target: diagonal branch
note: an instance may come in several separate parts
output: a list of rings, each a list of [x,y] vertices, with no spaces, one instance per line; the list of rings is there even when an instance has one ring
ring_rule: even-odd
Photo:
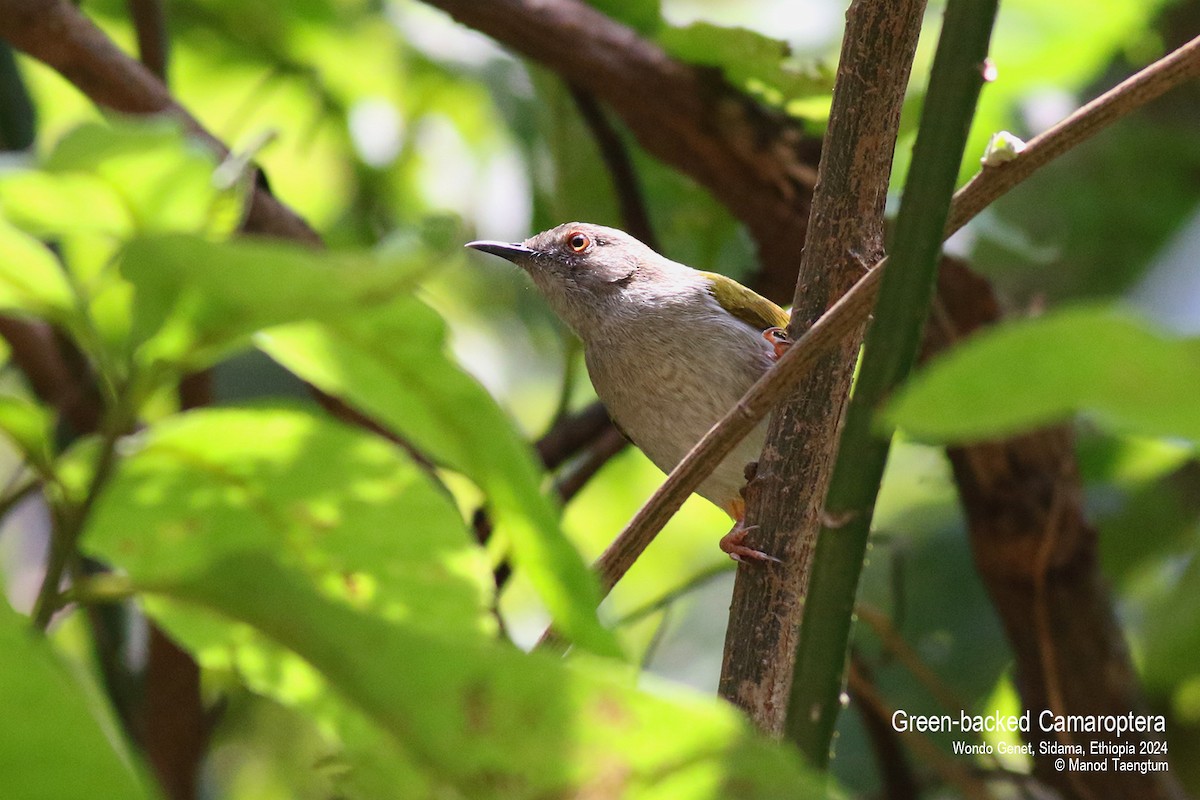
[[[163,0],[127,0],[128,11],[136,32],[139,59],[152,73],[165,83],[169,48],[169,37]]]

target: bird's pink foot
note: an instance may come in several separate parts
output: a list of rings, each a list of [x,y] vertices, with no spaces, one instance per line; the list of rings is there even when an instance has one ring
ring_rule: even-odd
[[[780,327],[771,327],[762,332],[762,336],[768,343],[772,345],[774,352],[774,359],[777,360],[789,349],[792,343],[785,330]]]
[[[720,548],[734,560],[739,562],[762,561],[781,563],[780,559],[745,545],[744,540],[748,532],[752,530],[758,526],[745,527],[739,518],[729,533],[722,537],[719,544]]]

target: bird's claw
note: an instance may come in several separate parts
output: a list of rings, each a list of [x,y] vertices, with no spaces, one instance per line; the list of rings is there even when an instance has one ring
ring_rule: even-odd
[[[776,326],[767,329],[763,331],[762,336],[773,348],[774,359],[778,361],[791,346],[792,342],[785,329],[781,327]]]
[[[743,563],[747,563],[752,561],[782,563],[780,559],[744,544],[744,540],[748,532],[754,529],[758,526],[745,526],[739,521],[734,525],[733,529],[720,540],[719,546],[733,560]]]

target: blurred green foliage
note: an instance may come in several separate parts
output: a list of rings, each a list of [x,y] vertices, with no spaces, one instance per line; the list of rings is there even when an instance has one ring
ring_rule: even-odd
[[[118,466],[91,513],[80,547],[112,569],[124,611],[146,613],[202,665],[206,698],[220,713],[203,779],[210,797],[519,797],[624,790],[627,797],[800,797],[813,791],[793,754],[755,736],[728,708],[659,679],[682,680],[713,693],[729,588],[715,543],[728,521],[704,501],[691,499],[599,611],[586,567],[662,478],[636,450],[614,457],[561,513],[528,441],[592,398],[576,352],[517,270],[463,256],[459,244],[476,236],[514,240],[571,218],[621,225],[610,176],[563,83],[415,1],[183,2],[170,3],[170,88],[214,135],[263,164],[273,191],[320,230],[330,252],[229,238],[243,215],[249,177],[167,122],[108,120],[47,68],[25,58],[16,62],[39,122],[32,155],[8,157],[0,174],[0,312],[52,322],[81,353],[105,403],[141,423],[118,447]],[[1200,198],[1193,122],[1166,98],[1153,112],[1125,122],[1013,193],[968,230],[963,248],[1015,301],[1088,299],[1093,305],[1003,327],[928,370],[896,407],[908,435],[940,440],[996,435],[1084,413],[1079,454],[1104,561],[1153,706],[1172,716],[1172,747],[1200,763],[1200,625],[1196,464],[1195,346],[1110,306],[1157,272],[1159,251],[1196,212]],[[886,617],[938,680],[919,680],[879,632],[860,624],[855,645],[890,704],[917,713],[942,712],[946,695],[983,714],[1016,703],[1004,637],[973,570],[948,467],[938,448],[905,440],[889,463],[861,599]],[[0,770],[13,797],[155,796],[147,770],[119,730],[96,656],[76,614],[38,641],[24,618],[0,608],[0,704],[23,721],[0,727]],[[1012,2],[1002,7],[993,55],[1000,79],[985,89],[962,176],[973,173],[986,138],[1000,127],[1026,137],[1161,51],[1160,1]],[[821,126],[840,32],[794,56],[788,43],[809,22],[766,2],[740,3],[734,27],[729,4],[699,0],[596,0],[591,4],[767,104]],[[754,248],[739,223],[689,180],[649,158],[625,135],[663,252],[696,267],[751,279]],[[80,501],[104,443],[96,436],[63,447],[63,424],[18,375],[5,348],[0,417],[13,493],[36,475],[56,513]],[[851,795],[877,792],[880,780],[867,729],[849,712],[838,730],[834,778]],[[297,377],[385,423],[426,459],[337,421],[296,395]],[[0,561],[14,606],[29,606],[18,577],[42,559],[16,546],[16,513],[0,534]],[[181,413],[175,387],[183,373],[216,365],[217,408]],[[520,653],[551,617],[581,646],[567,660]],[[134,42],[125,2],[89,0],[83,9],[123,46]],[[938,17],[931,12],[909,103],[918,108]],[[483,504],[497,525],[487,546],[474,539],[470,514]],[[516,574],[498,593],[489,571],[511,551]],[[911,143],[908,128],[897,152],[895,187],[901,187]],[[611,632],[603,624],[650,605],[657,609]],[[1171,760],[1194,791],[1200,784],[1183,754]],[[810,0],[837,20],[846,3]],[[702,590],[677,593],[696,576],[714,575]]]
[[[1083,307],[1055,312],[1036,319],[1016,322],[970,340],[930,366],[895,399],[888,414],[889,421],[930,442],[947,443],[989,440],[1064,421],[1079,410],[1095,414],[1101,424],[1122,432],[1200,441],[1200,406],[1192,401],[1200,381],[1200,339],[1181,339],[1150,330],[1135,318],[1111,309]]]

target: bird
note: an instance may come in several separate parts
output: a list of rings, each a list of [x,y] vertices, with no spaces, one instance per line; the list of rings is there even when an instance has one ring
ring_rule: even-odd
[[[516,243],[477,239],[465,247],[504,258],[527,273],[552,310],[582,341],[586,366],[595,391],[619,430],[660,469],[668,473],[790,346],[785,330],[789,317],[781,307],[724,275],[694,269],[661,255],[631,235],[615,228],[581,222],[568,222]],[[779,561],[744,543],[749,530],[744,524],[746,467],[758,459],[767,433],[764,421],[698,486],[696,492],[731,515],[734,526],[720,541],[720,548],[736,561]]]

